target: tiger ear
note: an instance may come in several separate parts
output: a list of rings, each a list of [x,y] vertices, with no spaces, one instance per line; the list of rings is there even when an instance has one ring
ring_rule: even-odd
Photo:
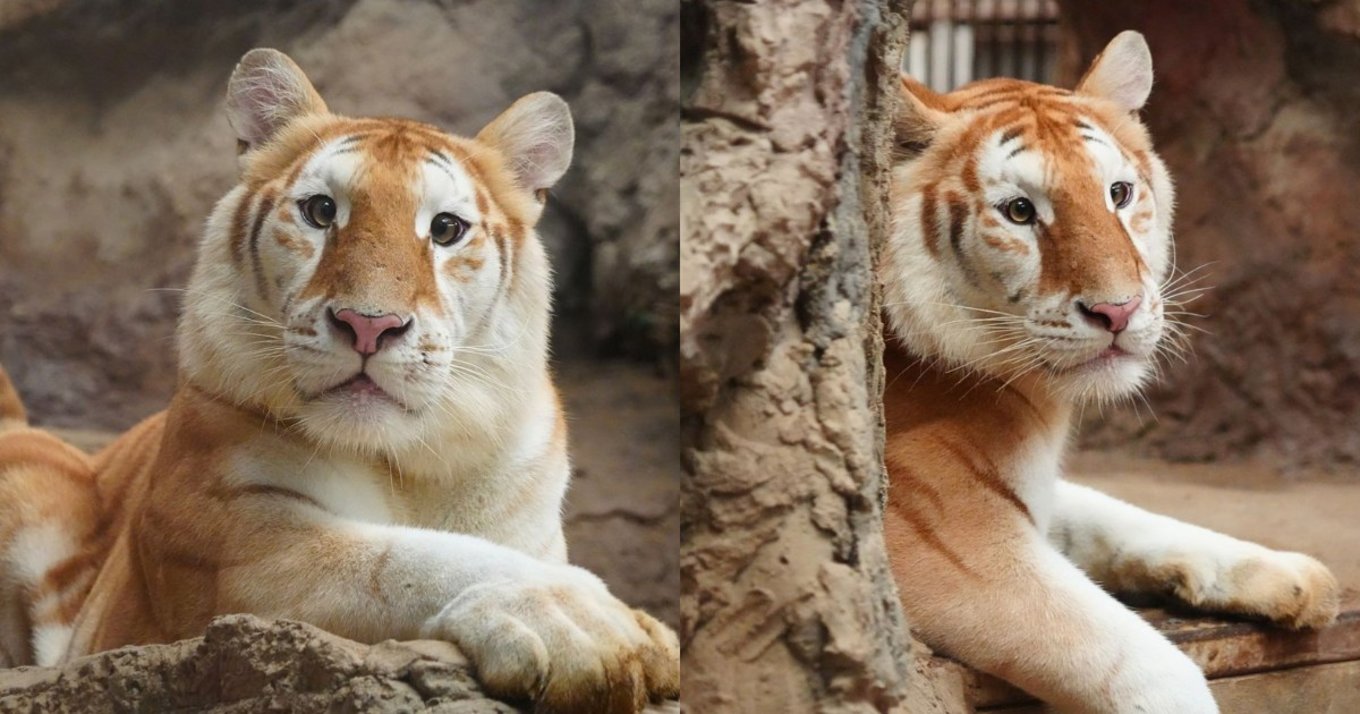
[[[565,101],[555,94],[548,92],[536,92],[520,99],[479,132],[477,140],[497,148],[502,152],[519,186],[533,193],[542,200],[545,191],[553,186],[567,170],[572,158],[574,143],[574,127],[569,107]]]
[[[300,116],[327,112],[326,105],[298,65],[284,53],[271,49],[253,49],[245,54],[236,67],[228,83],[226,107],[229,121],[238,138],[238,154],[265,143],[290,121]]]
[[[948,114],[943,98],[938,94],[908,75],[901,74],[901,106],[895,119],[894,156],[899,160],[913,158],[923,152],[933,140],[935,135],[946,120]]]
[[[1093,61],[1090,67],[1077,85],[1077,93],[1100,98],[1110,101],[1127,112],[1136,112],[1144,106],[1151,92],[1153,81],[1153,74],[1151,54],[1144,36],[1135,31],[1124,31],[1117,35]]]

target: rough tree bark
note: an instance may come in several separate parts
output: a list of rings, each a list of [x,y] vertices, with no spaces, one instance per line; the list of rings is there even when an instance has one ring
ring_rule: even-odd
[[[1086,435],[1089,446],[1128,448],[1180,460],[1217,460],[1248,457],[1289,466],[1353,467],[1360,459],[1360,274],[1360,201],[1355,200],[1360,142],[1355,119],[1360,106],[1360,1],[1224,0],[1101,3],[1060,0],[1069,82],[1116,32],[1136,28],[1148,38],[1158,79],[1144,116],[1179,188],[1176,231],[1178,266],[1196,270],[1210,290],[1186,309],[1208,316],[1191,320],[1208,333],[1197,333],[1190,363],[1171,365],[1160,385],[1148,393],[1157,420],[1127,410],[1111,415]]]
[[[913,663],[881,541],[881,349],[877,299],[872,276],[872,245],[885,229],[889,128],[909,3],[901,1],[688,0],[682,4],[681,304],[682,492],[682,629],[685,706],[696,712],[911,711]]]

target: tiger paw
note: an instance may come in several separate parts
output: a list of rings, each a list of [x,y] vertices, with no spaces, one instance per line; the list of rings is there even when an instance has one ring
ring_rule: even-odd
[[[1273,551],[1262,548],[1246,556],[1218,563],[1192,557],[1171,559],[1166,565],[1165,574],[1176,595],[1190,604],[1205,609],[1267,618],[1277,624],[1295,629],[1324,627],[1334,621],[1339,611],[1340,587],[1332,573],[1319,561],[1300,553]]]
[[[652,701],[678,696],[680,672],[678,639],[671,630],[647,614],[633,610],[612,596],[600,580],[582,569],[567,566],[551,568],[550,574],[527,581],[502,581],[469,587],[426,624],[423,635],[454,641],[474,663],[479,679],[488,693],[499,698],[533,702],[535,713],[570,713],[635,714]]]

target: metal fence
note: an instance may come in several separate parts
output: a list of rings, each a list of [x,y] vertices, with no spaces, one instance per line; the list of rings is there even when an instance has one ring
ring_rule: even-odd
[[[912,28],[904,70],[936,91],[949,91],[973,80],[1001,76],[1051,83],[1056,73],[1058,33],[1058,8],[1055,0],[917,0],[911,22]]]

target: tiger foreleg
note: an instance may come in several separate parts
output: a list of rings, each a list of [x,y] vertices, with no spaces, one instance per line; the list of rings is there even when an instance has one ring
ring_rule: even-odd
[[[1334,621],[1338,611],[1340,587],[1328,568],[1305,554],[1275,550],[1149,512],[1077,484],[1059,482],[1054,517],[1049,533],[1050,540],[1095,580],[1114,592],[1168,594],[1203,610],[1260,616],[1290,628],[1319,627]]]
[[[474,664],[480,681],[493,696],[535,702],[537,712],[637,712],[648,700],[678,695],[678,640],[667,627],[616,599],[595,575],[574,566],[540,561],[513,549],[470,536],[446,532],[350,521],[301,505],[294,514],[268,513],[281,504],[262,504],[250,521],[262,524],[245,536],[241,551],[260,555],[226,571],[221,586],[231,609],[303,620],[355,639],[373,641],[389,638],[440,638],[456,643]],[[279,523],[289,523],[287,537],[281,537]]]
[[[934,545],[908,540],[915,537],[910,527],[899,528],[890,513],[888,537],[912,557],[894,561],[902,600],[913,629],[930,645],[971,666],[1007,680],[1052,705],[1056,711],[1089,714],[1126,714],[1145,713],[1209,714],[1218,711],[1200,668],[1148,623],[1098,587],[1026,523],[999,533],[990,525],[988,538],[972,538],[957,525],[934,532]]]

